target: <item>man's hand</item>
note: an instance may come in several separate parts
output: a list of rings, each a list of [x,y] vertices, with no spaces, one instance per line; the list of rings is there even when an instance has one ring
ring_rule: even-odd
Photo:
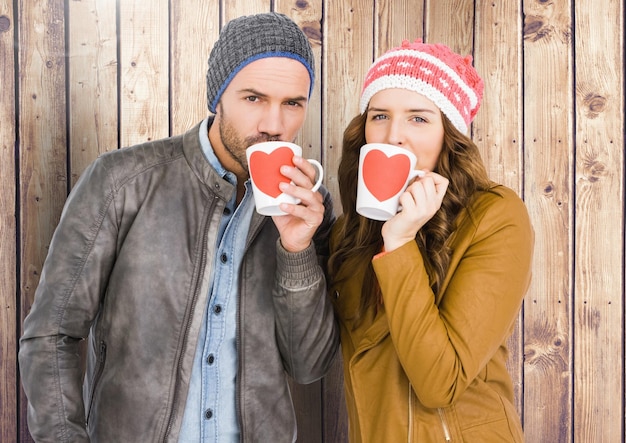
[[[292,183],[280,183],[281,191],[298,199],[302,202],[297,205],[284,203],[280,205],[280,209],[288,214],[281,216],[273,216],[272,218],[279,232],[282,246],[289,252],[298,252],[307,248],[310,244],[314,234],[323,220],[324,214],[323,196],[319,193],[311,191],[315,182],[316,168],[305,159],[299,156],[294,156],[293,161],[295,167],[287,166],[281,167],[281,174],[290,179]]]

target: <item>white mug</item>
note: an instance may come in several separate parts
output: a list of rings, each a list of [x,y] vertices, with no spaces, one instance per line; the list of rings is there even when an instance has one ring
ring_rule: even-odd
[[[294,166],[292,159],[294,155],[302,156],[302,148],[296,144],[282,141],[271,141],[255,144],[246,149],[246,153],[257,213],[268,216],[285,215],[278,205],[282,203],[299,204],[300,200],[282,192],[279,187],[280,182],[289,183],[289,179],[280,173],[280,167],[284,165]],[[319,162],[313,159],[306,159],[318,169],[317,179],[312,189],[313,193],[318,190],[323,178],[323,167]]]
[[[371,143],[363,146],[360,151],[358,175],[358,183],[356,209],[359,214],[374,220],[385,221],[396,215],[400,209],[399,200],[409,183],[416,177],[425,175],[424,171],[415,169],[417,158],[411,151],[392,145],[380,143]]]

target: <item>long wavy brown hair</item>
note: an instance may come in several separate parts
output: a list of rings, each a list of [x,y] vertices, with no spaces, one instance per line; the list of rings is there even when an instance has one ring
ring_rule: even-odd
[[[365,126],[367,111],[353,119],[344,131],[342,156],[338,170],[338,180],[343,213],[337,223],[335,239],[328,265],[331,282],[338,283],[342,277],[346,279],[360,270],[364,272],[362,291],[359,310],[355,318],[357,322],[372,308],[376,309],[381,299],[379,286],[371,264],[372,257],[382,250],[383,244],[381,229],[384,222],[372,220],[359,215],[356,211],[357,177],[360,148],[365,144]],[[462,209],[467,208],[476,192],[489,190],[492,185],[489,179],[478,148],[471,139],[456,129],[442,113],[444,134],[442,150],[433,171],[449,179],[449,185],[440,209],[418,232],[415,239],[423,256],[432,289],[436,294],[447,273],[452,252],[448,243],[455,226],[455,220]],[[351,267],[351,272],[339,273],[344,265]]]

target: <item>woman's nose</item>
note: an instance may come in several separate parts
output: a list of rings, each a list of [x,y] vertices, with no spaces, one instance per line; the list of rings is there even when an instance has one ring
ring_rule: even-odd
[[[404,142],[404,136],[402,128],[400,123],[396,121],[392,121],[389,126],[387,134],[387,143],[393,145],[401,146]]]

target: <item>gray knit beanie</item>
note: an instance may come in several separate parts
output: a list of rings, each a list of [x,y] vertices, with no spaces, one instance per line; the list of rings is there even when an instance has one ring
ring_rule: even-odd
[[[211,112],[215,114],[217,105],[224,91],[235,76],[243,67],[256,60],[268,57],[285,57],[297,60],[307,68],[310,78],[309,98],[314,85],[314,58],[308,39],[300,28],[289,18],[282,14],[271,12],[239,17],[232,20],[224,26],[211,52],[208,60],[207,83],[207,97],[208,107]]]

